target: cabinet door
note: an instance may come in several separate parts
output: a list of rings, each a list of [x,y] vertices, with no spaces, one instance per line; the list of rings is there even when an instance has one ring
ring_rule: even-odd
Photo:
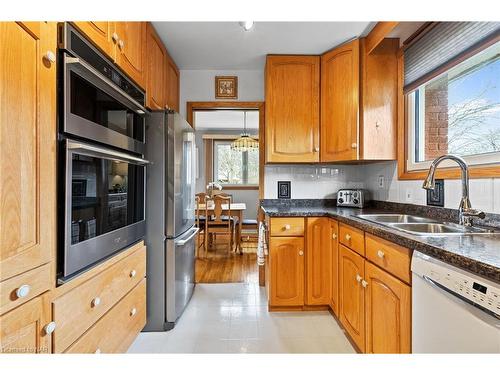
[[[147,23],[147,76],[146,99],[146,106],[153,110],[160,110],[165,108],[166,104],[166,61],[167,57],[166,50],[162,42],[151,23]]]
[[[340,321],[360,350],[364,353],[365,347],[365,291],[361,282],[364,277],[364,260],[361,256],[340,244],[339,274],[340,286],[339,284],[340,304]]]
[[[330,241],[331,245],[331,285],[330,306],[332,310],[337,317],[339,316],[339,252],[338,231],[339,229],[338,222],[330,219],[329,221],[331,237]]]
[[[318,56],[268,56],[266,66],[266,106],[265,110],[266,124],[266,161],[284,163],[306,163],[319,161],[319,83],[320,65]]]
[[[359,155],[358,126],[359,98],[359,40],[345,44],[321,56],[321,162],[357,160]]]
[[[304,303],[304,237],[271,237],[270,242],[270,306],[302,306]]]
[[[167,53],[166,68],[166,78],[167,100],[167,104],[169,108],[179,112],[179,98],[180,98],[179,94],[180,74],[178,69],[175,63]]]
[[[410,353],[411,347],[411,288],[407,285],[371,263],[365,262],[365,279],[367,283],[366,290],[366,353]]]
[[[324,217],[320,218],[307,218],[307,232],[306,236],[307,240],[306,259],[307,268],[306,277],[306,305],[328,305],[330,301],[331,273],[331,261],[332,257],[331,250],[331,242],[332,236],[330,222],[329,218]]]
[[[117,47],[115,61],[139,86],[144,87],[146,64],[146,57],[144,53],[144,49],[146,46],[146,22],[115,22],[115,28],[117,36]]]
[[[49,322],[50,310],[50,305],[46,295],[36,298],[26,303],[14,310],[0,316],[0,353],[51,353],[51,336],[45,332],[45,325]]]
[[[55,255],[55,191],[56,108],[55,103],[56,77],[56,65],[43,56],[49,51],[56,55],[57,32],[55,23],[33,22],[28,23],[0,22],[0,60],[2,65],[0,71],[0,280],[4,280],[49,262]]]
[[[95,45],[112,59],[114,60],[115,56],[114,55],[115,47],[112,38],[114,31],[114,23],[107,21],[80,21],[72,23],[92,41]]]

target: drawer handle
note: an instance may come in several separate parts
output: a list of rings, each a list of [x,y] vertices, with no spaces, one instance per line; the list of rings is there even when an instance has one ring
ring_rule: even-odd
[[[119,37],[117,33],[115,31],[112,35],[112,39],[115,43],[119,38]]]
[[[358,274],[356,276],[356,280],[359,284],[362,280],[362,277]]]
[[[347,234],[346,233],[345,238],[348,242],[349,241],[351,240],[351,235]]]
[[[123,50],[124,46],[124,42],[123,40],[119,40],[118,43],[118,47],[119,45],[120,50]]]
[[[284,227],[284,230],[290,230],[291,228],[290,224],[286,224]]]
[[[377,252],[377,256],[382,259],[383,259],[385,255],[383,251],[382,250],[378,250]]]
[[[44,328],[45,333],[49,335],[53,333],[55,331],[56,327],[56,323],[53,321],[49,322]]]
[[[368,282],[364,280],[362,280],[361,283],[364,289],[365,288],[368,286]]]
[[[92,307],[96,307],[100,305],[101,301],[100,297],[95,297],[92,301],[91,303]]]
[[[137,312],[137,310],[134,306],[134,308],[132,308],[130,312],[130,316],[135,316]]]
[[[299,252],[299,256],[303,256],[304,254],[304,253],[301,249]]]
[[[337,239],[337,234],[335,233],[332,234],[332,239],[335,239],[333,240]]]
[[[23,298],[27,297],[30,292],[30,286],[26,284],[22,285],[16,289],[16,293],[15,293],[18,298]]]
[[[95,350],[95,354],[101,354],[101,350],[102,349],[98,348]]]
[[[135,269],[131,271],[130,274],[130,278],[134,278],[135,277],[137,273]]]

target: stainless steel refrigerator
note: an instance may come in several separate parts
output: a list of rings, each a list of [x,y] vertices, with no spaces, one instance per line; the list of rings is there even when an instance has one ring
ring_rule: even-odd
[[[198,229],[194,227],[195,219],[195,151],[194,130],[179,114],[172,111],[159,111],[150,113],[146,125],[146,158],[150,163],[147,170],[146,199],[147,289],[147,323],[144,331],[159,331],[171,329],[188,303],[194,290],[195,238]]]

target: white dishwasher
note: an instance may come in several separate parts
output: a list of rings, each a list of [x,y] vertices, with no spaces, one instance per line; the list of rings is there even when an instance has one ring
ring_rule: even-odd
[[[412,287],[412,353],[500,353],[500,285],[415,251],[413,255],[411,268],[413,276]]]

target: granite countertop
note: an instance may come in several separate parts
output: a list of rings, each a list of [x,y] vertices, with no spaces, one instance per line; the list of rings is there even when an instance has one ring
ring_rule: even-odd
[[[262,200],[261,207],[269,217],[313,217],[324,216],[332,218],[408,248],[416,250],[445,262],[496,282],[500,284],[500,233],[458,236],[418,236],[406,233],[389,227],[364,220],[355,216],[361,214],[386,213],[403,213],[429,217],[449,221],[455,210],[439,209],[411,205],[377,202],[374,207],[361,209],[336,207],[331,201],[317,200],[293,200],[286,202],[278,200]]]

